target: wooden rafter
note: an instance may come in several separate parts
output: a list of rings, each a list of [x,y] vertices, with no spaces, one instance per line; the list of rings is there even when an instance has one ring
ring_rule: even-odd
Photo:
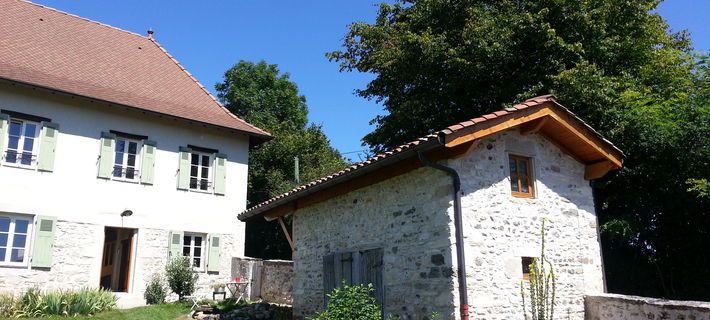
[[[288,229],[283,221],[283,219],[280,215],[278,218],[278,221],[287,240],[289,244],[292,251],[296,250],[295,249],[294,243],[290,231],[289,233]]]

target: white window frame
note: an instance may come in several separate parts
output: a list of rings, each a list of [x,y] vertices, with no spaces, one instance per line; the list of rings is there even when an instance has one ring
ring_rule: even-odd
[[[209,193],[213,193],[214,187],[213,185],[214,181],[215,157],[214,153],[201,152],[193,150],[190,155],[190,167],[188,185],[188,189],[191,191]],[[202,179],[201,174],[202,170],[201,169],[206,167],[208,169],[207,178],[207,185],[206,189],[201,189],[199,181]],[[197,172],[197,176],[193,176],[192,171],[194,165],[192,159],[196,154],[198,157]],[[208,166],[206,166],[202,161],[204,156],[208,156]],[[193,187],[193,179],[197,180],[196,181],[195,187]]]
[[[2,150],[1,161],[3,165],[16,167],[33,169],[37,167],[37,160],[39,153],[40,142],[39,143],[42,126],[39,122],[27,120],[19,118],[11,118],[8,122],[8,128],[4,144],[6,150]],[[7,153],[10,149],[9,143],[11,134],[10,130],[13,122],[17,123],[17,122],[21,123],[20,134],[18,141],[18,147],[16,150],[16,157],[21,156],[24,152],[25,132],[27,123],[35,125],[35,130],[30,163],[29,165],[23,164],[20,162],[7,162]]]
[[[10,224],[8,232],[0,231],[0,233],[6,234],[8,235],[7,242],[5,247],[6,251],[4,257],[0,257],[0,266],[13,266],[24,267],[29,265],[30,254],[33,237],[34,217],[30,216],[14,215],[10,214],[0,213],[0,218],[6,218],[10,219]],[[16,233],[15,226],[17,220],[24,220],[28,222],[24,249],[23,262],[13,262],[9,261],[11,256]]]
[[[112,180],[131,182],[136,182],[137,184],[140,180],[142,158],[143,146],[143,140],[133,139],[117,135],[114,141],[113,159],[111,175],[110,176]],[[136,143],[136,147],[135,162],[133,167],[134,173],[134,178],[126,178],[126,170],[128,166],[128,147],[131,142]],[[116,158],[119,152],[115,149],[118,147],[119,141],[124,141],[124,147],[122,151],[123,157],[120,166],[116,163]],[[118,166],[121,168],[121,176],[114,176]]]
[[[208,250],[207,239],[207,234],[201,233],[193,233],[185,232],[183,235],[183,256],[189,258],[190,264],[193,270],[200,271],[204,270],[206,265],[205,261],[207,258],[207,254],[206,250]],[[194,257],[195,259],[194,251],[195,247],[194,242],[195,237],[201,237],[202,239],[200,248],[201,250],[200,259],[200,263],[198,266],[194,265]],[[189,255],[185,255],[184,251],[185,247],[189,247]],[[185,240],[189,237],[189,243]]]

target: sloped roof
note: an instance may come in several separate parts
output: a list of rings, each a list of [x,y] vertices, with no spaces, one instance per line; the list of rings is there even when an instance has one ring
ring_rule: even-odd
[[[238,118],[221,105],[205,88],[153,39],[53,9],[22,0],[0,0],[0,78],[4,79],[149,111],[161,114],[242,132],[254,137],[269,139],[270,134]]]
[[[351,180],[362,174],[373,172],[379,168],[411,158],[415,152],[429,150],[439,147],[454,147],[503,130],[527,124],[533,124],[537,126],[534,132],[538,133],[551,140],[569,154],[582,163],[588,164],[609,163],[604,172],[622,167],[623,152],[603,137],[590,126],[559,103],[554,95],[545,95],[529,99],[510,108],[488,114],[459,123],[367,159],[327,176],[298,187],[245,210],[238,215],[239,220],[245,221],[312,194]],[[560,129],[561,123],[567,123],[578,129],[580,136],[562,136],[564,128]],[[310,200],[309,205],[323,200]],[[546,122],[548,117],[557,119]],[[293,211],[290,208],[280,213]],[[596,148],[591,148],[590,144],[594,144]],[[560,138],[552,136],[560,134]]]

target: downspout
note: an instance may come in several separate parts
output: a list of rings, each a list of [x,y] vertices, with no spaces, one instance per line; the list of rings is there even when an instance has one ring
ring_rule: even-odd
[[[452,177],[454,190],[454,209],[457,264],[458,271],[459,293],[461,320],[469,320],[469,309],[467,293],[466,272],[463,239],[462,212],[461,211],[461,184],[458,172],[453,168],[428,161],[422,151],[417,152],[420,161],[423,165],[446,172]]]

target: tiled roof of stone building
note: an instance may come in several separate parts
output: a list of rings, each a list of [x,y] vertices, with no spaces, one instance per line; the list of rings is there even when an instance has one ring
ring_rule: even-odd
[[[303,185],[249,208],[238,215],[239,219],[245,221],[277,207],[282,206],[303,196],[308,192],[328,184],[327,188],[331,188],[340,183],[344,183],[358,174],[389,160],[396,162],[412,156],[412,154],[402,155],[428,147],[439,146],[449,144],[460,144],[463,138],[468,142],[489,134],[518,126],[530,122],[538,124],[536,132],[542,133],[543,125],[549,126],[553,133],[559,130],[558,123],[567,122],[580,130],[584,135],[587,141],[600,145],[602,149],[593,154],[585,154],[580,151],[576,159],[581,162],[589,164],[610,160],[609,169],[617,169],[621,167],[623,153],[609,141],[604,138],[590,126],[567,109],[558,103],[555,95],[545,95],[530,99],[506,109],[461,122],[403,145],[397,147],[390,151],[379,154],[334,173]],[[543,108],[553,108],[554,112],[547,113],[535,118],[531,114]],[[552,117],[565,118],[546,123],[544,117]],[[561,141],[555,141],[558,146],[565,144],[574,144],[573,139],[569,142]],[[553,139],[550,134],[546,134],[547,139]],[[308,201],[309,205],[320,201]]]
[[[221,105],[207,90],[150,36],[143,36],[23,0],[0,0],[0,79],[49,89],[191,121],[241,132],[261,140],[271,138],[268,133],[238,118]]]

